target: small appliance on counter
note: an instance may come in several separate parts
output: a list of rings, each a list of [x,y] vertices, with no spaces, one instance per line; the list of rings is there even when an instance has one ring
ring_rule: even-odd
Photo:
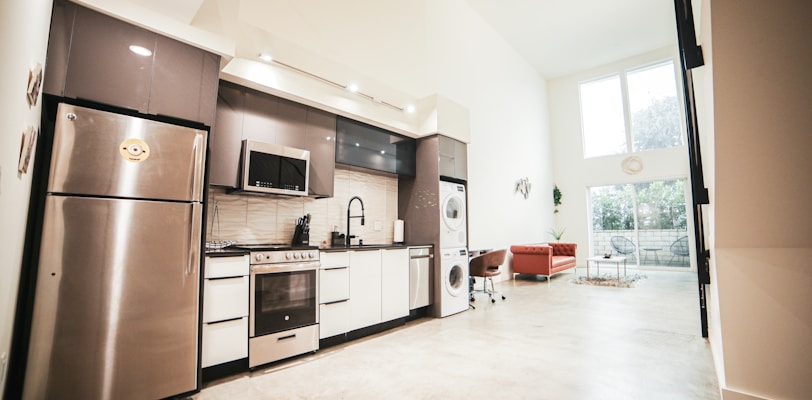
[[[331,246],[334,247],[345,247],[346,245],[346,239],[345,234],[337,232],[338,231],[335,231],[331,232]]]

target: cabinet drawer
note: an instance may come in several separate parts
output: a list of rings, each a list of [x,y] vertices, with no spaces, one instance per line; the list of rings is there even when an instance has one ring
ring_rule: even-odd
[[[335,268],[328,268],[320,270],[319,285],[319,300],[321,304],[345,300],[349,299],[350,282],[350,271],[349,267],[337,267]]]
[[[242,256],[234,257],[206,257],[206,263],[205,278],[214,278],[249,275],[249,257],[247,254]]]
[[[350,264],[349,251],[341,251],[339,252],[320,252],[320,263],[322,268],[331,268],[336,267],[349,266]]]
[[[203,322],[213,322],[240,317],[247,316],[249,308],[249,276],[240,276],[240,277],[217,279],[205,279],[204,284],[203,317]]]
[[[207,324],[203,324],[202,335],[202,345],[201,364],[203,368],[216,365],[235,360],[247,358],[248,354],[248,317],[244,317],[239,319]]]
[[[347,301],[328,304],[321,304],[319,312],[320,324],[319,322],[320,335],[320,339],[326,338],[345,333],[349,331],[350,305],[351,304]]]

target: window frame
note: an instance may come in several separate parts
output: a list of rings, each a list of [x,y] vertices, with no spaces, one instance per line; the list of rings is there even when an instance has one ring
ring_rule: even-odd
[[[687,142],[686,123],[684,113],[684,99],[680,94],[683,89],[677,59],[673,57],[665,57],[631,67],[623,68],[582,80],[578,82],[578,94],[583,160],[615,156],[626,156],[642,152],[661,149],[652,149],[634,151],[634,138],[632,134],[632,117],[628,85],[628,74],[653,69],[671,62],[674,72],[674,81],[678,105],[681,140],[683,148]],[[587,156],[587,138],[585,130],[583,101],[581,89],[582,85],[610,79],[618,77],[620,81],[626,145],[625,152],[592,156]],[[673,148],[667,147],[662,149]]]

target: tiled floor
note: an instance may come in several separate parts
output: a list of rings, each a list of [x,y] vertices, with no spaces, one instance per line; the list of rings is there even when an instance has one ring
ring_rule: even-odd
[[[210,383],[193,398],[201,400],[222,399],[719,399],[719,390],[709,345],[700,333],[696,278],[694,273],[654,271],[642,271],[648,277],[633,288],[624,289],[571,284],[572,273],[559,274],[549,283],[526,278],[496,283],[509,299],[492,304],[480,293],[475,309],[442,319],[419,319],[400,328],[300,357],[260,370]]]

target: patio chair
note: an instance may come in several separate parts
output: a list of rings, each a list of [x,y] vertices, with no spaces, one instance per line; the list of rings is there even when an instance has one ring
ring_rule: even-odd
[[[627,257],[630,255],[633,257],[635,256],[636,246],[631,240],[621,236],[614,236],[610,238],[610,243],[615,252]]]
[[[680,257],[681,264],[683,257],[689,257],[689,250],[688,237],[684,236],[679,238],[672,243],[670,247],[670,251],[672,255],[668,263],[670,265],[675,257]]]

